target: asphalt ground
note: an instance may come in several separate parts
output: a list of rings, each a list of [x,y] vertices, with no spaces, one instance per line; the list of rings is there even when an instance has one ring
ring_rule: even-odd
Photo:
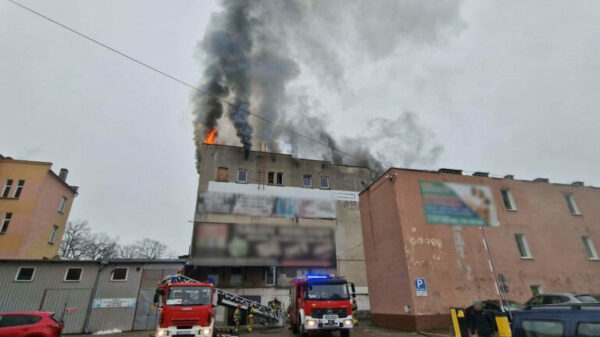
[[[449,336],[449,330],[443,331],[440,330],[422,333],[410,332],[405,332],[397,330],[386,329],[368,325],[361,325],[354,328],[350,335],[352,337],[445,337]],[[292,333],[292,331],[286,328],[280,329],[271,329],[257,328],[259,329],[251,333],[244,330],[238,335],[241,337],[259,336],[298,337],[298,335]],[[149,337],[154,335],[154,331],[136,331],[116,334],[104,335],[102,336],[119,337]],[[333,332],[328,333],[313,334],[309,336],[322,337],[340,337],[339,333]],[[65,335],[68,337],[90,337],[90,335]]]

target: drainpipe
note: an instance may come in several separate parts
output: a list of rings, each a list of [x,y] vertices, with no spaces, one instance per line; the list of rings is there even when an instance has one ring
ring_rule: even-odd
[[[101,260],[99,269],[98,269],[94,285],[91,293],[90,298],[87,309],[83,329],[84,333],[90,333],[89,329],[89,325],[93,308],[93,301],[96,296],[98,286],[100,277],[103,270],[108,263],[108,260]]]

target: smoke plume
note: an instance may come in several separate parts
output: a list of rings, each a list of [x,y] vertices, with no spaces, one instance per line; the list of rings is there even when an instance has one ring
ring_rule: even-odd
[[[310,88],[304,83],[295,85],[301,74],[309,74],[333,94],[343,94],[347,69],[352,69],[351,65],[381,60],[392,55],[397,48],[408,45],[423,46],[444,42],[447,38],[460,32],[465,27],[459,16],[461,1],[442,0],[431,3],[422,1],[404,0],[355,1],[351,0],[294,0],[286,1],[255,0],[251,1],[222,1],[222,10],[214,14],[199,48],[205,70],[200,87],[213,97],[199,94],[193,96],[196,145],[200,146],[209,132],[216,128],[221,132],[225,129],[218,125],[225,111],[242,146],[248,151],[256,141],[266,144],[270,152],[288,151],[297,156],[330,160],[336,163],[368,165],[375,171],[381,170],[384,165],[399,164],[405,166],[424,164],[434,161],[441,152],[441,147],[433,142],[432,132],[418,123],[417,116],[410,112],[403,113],[396,119],[370,119],[368,129],[357,139],[335,138],[328,129],[328,112],[320,111],[318,101],[311,97]],[[323,144],[328,144],[329,148],[298,135],[305,135]],[[249,111],[280,126],[249,115]],[[392,151],[380,149],[382,143],[392,147]],[[214,97],[222,98],[234,104],[223,103]],[[339,51],[351,51],[351,56]]]

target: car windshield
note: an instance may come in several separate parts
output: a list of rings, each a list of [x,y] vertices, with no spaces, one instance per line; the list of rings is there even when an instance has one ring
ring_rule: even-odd
[[[519,303],[512,301],[508,300],[510,301],[505,301],[504,304],[505,309],[511,310],[511,311],[515,310],[519,310],[523,308],[523,307],[524,306]]]
[[[170,288],[167,299],[166,304],[169,305],[207,305],[211,303],[211,287],[195,287],[191,286],[189,287],[174,287]]]
[[[337,284],[309,284],[307,291],[307,296],[309,300],[345,300],[349,299],[347,284],[343,283],[339,283]]]
[[[593,297],[589,295],[579,295],[575,296],[578,300],[584,303],[598,303],[598,301]]]

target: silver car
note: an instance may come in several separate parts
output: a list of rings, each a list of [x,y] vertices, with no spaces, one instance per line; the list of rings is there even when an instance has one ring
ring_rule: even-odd
[[[588,303],[600,303],[595,298],[589,295],[581,295],[570,293],[543,293],[545,294],[540,294],[533,297],[526,302],[524,306],[532,306],[558,304],[565,304]]]

